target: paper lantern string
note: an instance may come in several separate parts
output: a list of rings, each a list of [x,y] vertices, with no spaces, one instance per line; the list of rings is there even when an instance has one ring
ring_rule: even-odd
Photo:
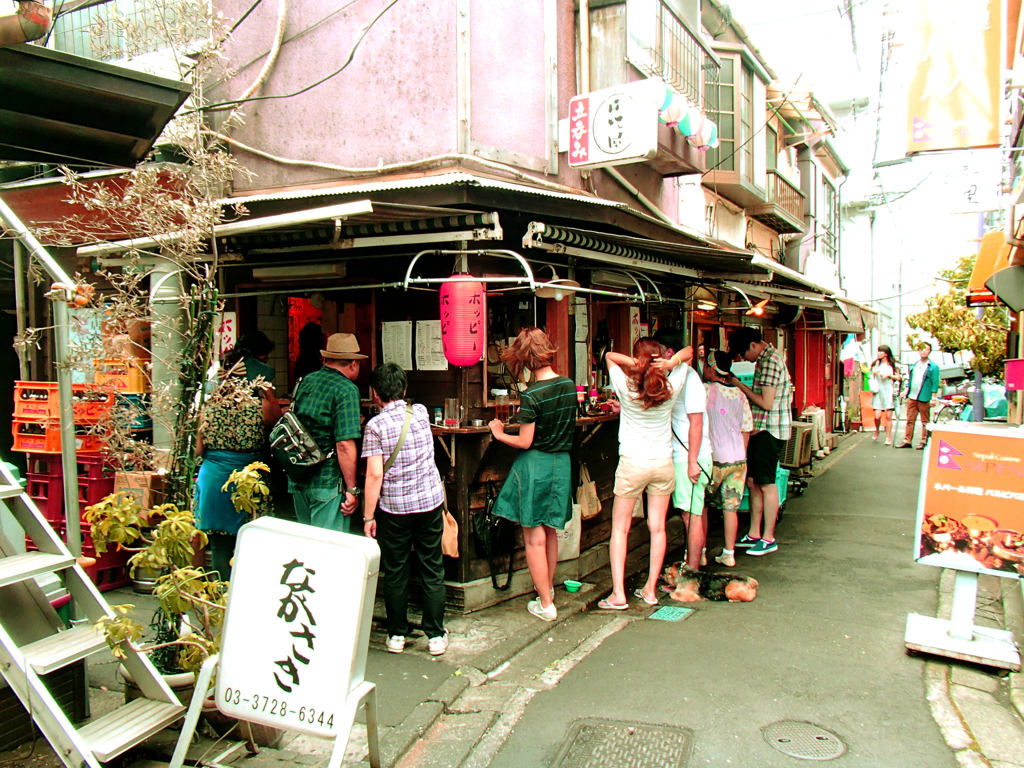
[[[700,149],[717,148],[719,144],[717,125],[698,107],[694,105],[685,97],[666,86],[665,93],[659,113],[659,120],[682,135],[694,147]]]

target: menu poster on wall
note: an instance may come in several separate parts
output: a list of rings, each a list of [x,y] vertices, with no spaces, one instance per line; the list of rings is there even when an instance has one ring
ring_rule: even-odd
[[[441,320],[416,321],[416,369],[421,370],[436,370],[443,371],[448,370],[448,362],[443,353],[441,329]]]
[[[1019,429],[1002,429],[955,423],[933,426],[920,486],[914,559],[921,563],[1006,577],[1024,577],[1024,433]]]
[[[408,371],[413,369],[412,350],[412,321],[382,322],[382,351],[384,363],[394,363],[398,365],[404,370]]]

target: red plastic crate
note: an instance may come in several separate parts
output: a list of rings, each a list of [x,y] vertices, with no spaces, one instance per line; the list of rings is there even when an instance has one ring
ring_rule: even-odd
[[[14,417],[18,419],[40,420],[59,419],[59,400],[56,382],[15,381]],[[81,384],[72,384],[73,411],[75,423],[94,423],[108,416],[115,402],[115,394],[93,385]]]
[[[39,421],[16,419],[12,423],[12,433],[14,437],[13,451],[37,454],[61,454],[60,428],[55,421]],[[105,444],[102,438],[88,433],[88,427],[84,425],[76,425],[76,451],[89,452],[99,452]]]
[[[97,452],[77,452],[77,459],[78,465],[77,470],[80,477],[96,478],[110,476],[116,473],[114,469],[106,464],[104,454]],[[28,456],[28,472],[35,474],[63,477],[62,454],[56,454],[41,454]]]
[[[27,491],[43,515],[50,523],[62,521],[65,515],[63,477],[30,473],[27,477]],[[84,506],[96,504],[114,491],[115,478],[112,476],[93,479],[79,475],[78,481],[80,513],[84,519]]]

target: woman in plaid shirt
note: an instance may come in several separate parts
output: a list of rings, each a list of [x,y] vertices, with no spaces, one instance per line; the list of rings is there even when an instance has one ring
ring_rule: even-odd
[[[406,420],[407,406],[404,400],[407,379],[402,367],[386,362],[372,372],[370,382],[375,401],[382,411],[366,424],[361,456],[367,459],[365,490],[364,534],[377,539],[381,552],[380,568],[386,579],[385,602],[388,630],[387,651],[401,654],[408,632],[407,609],[410,547],[414,548],[418,561],[423,593],[423,629],[428,638],[428,650],[431,655],[442,655],[448,648],[448,634],[443,625],[445,591],[442,549],[444,490],[436,464],[428,414],[424,405],[414,404],[406,438],[387,473],[383,471],[384,465],[394,452]]]

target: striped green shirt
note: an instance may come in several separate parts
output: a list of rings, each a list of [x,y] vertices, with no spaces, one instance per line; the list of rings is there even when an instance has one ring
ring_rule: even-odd
[[[577,407],[577,395],[575,386],[572,381],[563,377],[534,382],[527,390],[521,394],[518,421],[522,423],[536,423],[532,449],[550,453],[567,452],[571,450],[573,442]]]

